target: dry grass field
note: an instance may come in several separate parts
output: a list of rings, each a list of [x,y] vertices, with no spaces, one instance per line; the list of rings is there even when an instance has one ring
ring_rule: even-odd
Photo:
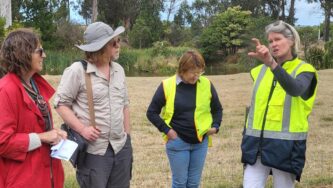
[[[209,148],[201,184],[203,188],[241,188],[243,168],[240,159],[241,154],[240,149],[241,135],[244,122],[244,118],[245,108],[250,102],[252,82],[248,72],[239,74],[218,76],[207,76],[213,83],[217,90],[224,109],[223,120],[219,134],[213,137],[213,147]],[[146,110],[157,87],[164,78],[162,77],[127,77],[131,106],[132,143],[134,150],[134,158],[131,187],[136,188],[163,188],[170,187],[171,175],[167,158],[165,152],[164,143],[159,132],[147,119],[145,115]],[[319,72],[319,86],[316,100],[314,110],[310,118],[310,128],[307,149],[307,159],[302,178],[301,183],[297,183],[297,188],[324,188],[333,187],[333,150],[332,146],[333,140],[333,70],[323,70]],[[63,162],[66,175],[66,187],[70,188],[76,187],[74,170],[69,163]],[[60,76],[45,76],[55,88],[57,86]],[[57,114],[53,112],[55,124],[60,125],[62,121]],[[271,187],[271,180],[270,180],[267,187]]]

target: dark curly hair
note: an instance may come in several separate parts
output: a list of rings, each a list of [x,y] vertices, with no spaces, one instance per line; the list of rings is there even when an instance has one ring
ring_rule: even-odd
[[[10,32],[7,37],[3,41],[0,52],[0,65],[4,72],[9,72],[14,73],[18,75],[22,75],[22,71],[27,71],[31,70],[32,53],[34,52],[40,42],[39,37],[30,29],[20,29]]]

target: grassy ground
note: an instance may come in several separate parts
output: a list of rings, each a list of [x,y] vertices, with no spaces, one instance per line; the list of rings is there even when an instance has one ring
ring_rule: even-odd
[[[244,118],[245,108],[250,102],[252,82],[248,73],[218,76],[207,76],[213,83],[217,90],[224,109],[224,113],[222,125],[219,134],[213,137],[213,147],[209,148],[202,179],[202,187],[207,188],[238,188],[242,187],[242,178],[243,168],[240,162],[241,150],[240,152],[241,134],[244,123]],[[145,188],[170,187],[171,175],[167,158],[165,153],[164,144],[158,131],[154,126],[150,124],[145,115],[146,110],[157,87],[164,78],[162,77],[127,77],[131,106],[132,143],[134,150],[133,177],[132,176],[131,187],[138,188]],[[307,159],[302,178],[301,183],[297,183],[297,188],[324,188],[333,187],[333,150],[331,146],[333,142],[333,102],[332,98],[333,88],[333,70],[323,70],[319,72],[319,86],[314,109],[310,119],[310,126],[307,150]],[[63,162],[66,175],[66,187],[71,188],[77,187],[74,170],[69,163]],[[45,76],[56,88],[60,76]],[[60,125],[62,121],[57,114],[53,112],[55,124]],[[271,187],[271,180],[270,180],[267,187]]]

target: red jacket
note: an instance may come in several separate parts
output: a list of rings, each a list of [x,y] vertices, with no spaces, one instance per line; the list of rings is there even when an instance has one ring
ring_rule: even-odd
[[[41,113],[34,102],[27,93],[21,83],[19,78],[15,74],[9,73],[0,80],[0,188],[24,188],[28,187],[39,188],[51,188],[51,160],[52,162],[52,171],[54,186],[54,188],[63,188],[64,174],[61,161],[50,157],[50,145],[43,143],[42,146],[32,151],[28,152],[29,140],[28,133],[39,133],[44,132],[45,124]],[[33,77],[38,88],[47,103],[55,91],[40,75],[36,74]]]

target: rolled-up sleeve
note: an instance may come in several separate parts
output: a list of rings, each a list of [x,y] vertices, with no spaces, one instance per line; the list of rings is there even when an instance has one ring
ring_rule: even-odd
[[[82,83],[81,83],[83,75],[82,72],[83,70],[82,65],[78,64],[79,63],[74,63],[74,64],[64,70],[61,80],[57,89],[57,91],[54,100],[54,106],[56,109],[59,105],[72,106],[73,101],[75,100],[79,92]]]

